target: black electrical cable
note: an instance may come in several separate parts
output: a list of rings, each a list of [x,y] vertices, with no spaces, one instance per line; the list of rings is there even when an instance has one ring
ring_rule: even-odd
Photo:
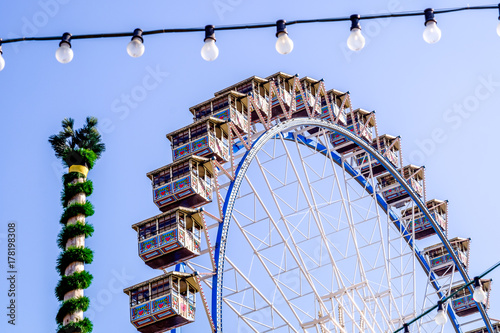
[[[365,16],[361,15],[361,20],[407,17],[424,15],[424,11],[412,11],[410,12],[405,12],[369,15]],[[129,32],[74,35],[70,38],[73,40],[82,39],[112,38],[123,37],[132,37],[134,32]],[[500,5],[492,5],[472,6],[452,8],[434,10],[434,14],[443,14],[471,10],[480,10],[499,9]],[[257,29],[275,27],[277,23],[255,23],[256,24],[222,26],[216,27],[214,29],[220,31],[229,30]],[[150,35],[172,33],[204,32],[205,28],[203,26],[198,28],[184,28],[162,29],[144,31],[142,35]],[[287,26],[293,25],[313,23],[322,23],[333,22],[350,21],[350,17],[339,17],[333,18],[310,19],[287,21]],[[24,41],[45,41],[60,40],[62,36],[48,36],[46,37],[25,37],[2,40],[0,44],[6,44]]]
[[[423,312],[418,316],[414,318],[398,329],[393,332],[396,333],[402,331],[405,327],[405,325],[409,325],[417,321],[421,318],[425,316],[434,310],[438,307],[439,303]],[[448,296],[440,300],[440,303],[444,303],[454,296],[462,290],[473,284],[475,281],[473,278],[469,283],[465,284]],[[488,274],[492,271],[500,266],[500,262],[498,262],[492,266],[485,271],[481,274],[476,277],[481,278]]]

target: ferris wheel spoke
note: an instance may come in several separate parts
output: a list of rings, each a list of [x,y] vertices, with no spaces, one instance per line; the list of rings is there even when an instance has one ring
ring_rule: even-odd
[[[324,229],[321,220],[320,214],[318,208],[317,210],[318,205],[315,198],[316,198],[315,193],[317,193],[313,188],[307,172],[305,160],[304,156],[302,156],[300,148],[296,141],[296,146],[299,154],[300,160],[302,163],[303,170],[306,178],[306,182],[309,186],[308,187],[315,209],[311,208],[313,210],[314,218],[316,225],[320,231],[322,244],[325,244],[326,250],[328,254],[331,263],[334,268],[335,274],[336,279],[338,284],[343,286],[343,283],[337,268],[334,257],[330,249],[329,243]],[[332,190],[334,187],[332,185]]]
[[[313,291],[317,300],[320,300],[320,295],[317,292],[314,285],[311,280],[309,274],[305,270],[306,265],[302,256],[291,248],[297,249],[297,244],[289,245],[288,238],[294,242],[293,233],[286,222],[286,218],[280,205],[277,199],[273,194],[273,189],[269,182],[265,172],[261,169],[260,169],[265,182],[269,191],[271,192],[271,196],[281,218],[280,221],[286,228],[289,236],[287,239],[280,230],[277,224],[269,210],[257,194],[256,194],[265,210],[268,213],[269,219],[273,225],[291,257],[299,269],[307,283],[309,288]],[[245,177],[247,183],[255,190],[251,182],[248,177]],[[320,301],[320,307],[322,307],[324,311],[328,313],[324,304]],[[256,157],[257,164],[260,165],[259,157]],[[340,329],[341,328],[339,324],[332,318]],[[272,277],[272,273],[268,275]],[[298,322],[301,322],[300,317]],[[286,299],[285,295],[282,296]]]
[[[297,332],[286,318],[275,306],[273,302],[269,300],[257,286],[253,283],[251,281],[228,257],[226,262],[231,266],[241,279],[243,279],[246,284],[250,287],[252,291],[260,297],[260,299],[266,304],[263,308],[258,309],[255,303],[253,308],[247,308],[252,311],[250,311],[243,316],[268,308],[272,311],[271,315],[275,314],[280,317],[283,322],[295,332]],[[274,319],[272,322],[274,323]]]
[[[309,184],[311,183],[310,179],[307,178],[306,181],[307,184]],[[361,309],[360,308],[356,306],[358,311],[358,312],[362,313]],[[299,160],[304,161],[304,159],[301,155],[299,159]],[[318,224],[319,229],[321,230],[323,235],[324,235],[324,233],[322,229]],[[309,187],[311,192],[312,196],[314,196],[312,193],[311,187]],[[304,169],[305,169],[305,165],[303,164]],[[317,218],[315,218],[316,220],[317,223]],[[293,171],[296,172],[296,170]],[[286,151],[286,146],[285,149]],[[353,319],[352,316],[351,318]],[[315,206],[317,206],[316,204]],[[364,319],[366,319],[365,317]],[[287,153],[288,155],[288,152]],[[317,173],[316,174],[317,176]],[[331,257],[331,254],[330,255]]]
[[[225,293],[224,302],[248,327],[254,331],[261,332],[271,331],[286,327],[288,332],[296,332],[287,320],[285,316],[281,315],[273,302],[269,301],[258,288],[251,282],[249,277],[242,273],[240,269],[228,258],[229,267],[225,272],[232,272],[236,283],[235,289],[229,288],[224,288],[231,293]],[[280,317],[281,322],[276,323],[275,316]],[[251,297],[247,297],[249,293]]]
[[[370,206],[372,206],[377,207],[375,214],[374,219],[377,223],[376,224],[377,227],[373,228],[372,233],[373,236],[378,228],[379,234],[381,239],[384,239],[382,238],[380,222],[381,220],[377,205],[374,204]],[[379,297],[374,297],[374,292],[369,287],[369,292],[371,295],[372,299],[373,299],[377,300],[376,305],[381,315],[385,316],[388,312],[386,307],[380,305],[380,301],[378,303]],[[351,224],[350,230],[352,234],[352,226],[353,224],[352,219],[353,221],[352,216],[353,206],[350,206],[351,211],[351,215],[348,215],[347,217]],[[361,263],[361,268],[362,266],[363,260],[363,256],[358,252],[357,253],[358,259],[358,263]],[[384,262],[384,266],[381,268],[385,271],[385,275],[387,279],[388,274],[387,273],[387,266]],[[381,251],[385,254],[385,249],[384,250],[383,242],[379,242]],[[344,193],[340,191],[340,194],[343,202],[346,202],[346,199],[342,196],[344,196]],[[360,200],[367,197],[366,195],[362,194],[360,196],[360,194],[356,192],[361,198],[358,199]],[[345,170],[344,173],[344,179],[346,184],[348,182],[348,178],[351,178],[345,176]],[[340,179],[339,181],[338,176],[335,172],[335,174],[337,181],[337,183],[340,187]],[[352,187],[346,187],[346,193]],[[351,200],[355,202],[356,199],[349,199],[348,202],[352,201]],[[367,210],[366,214],[368,215],[370,211],[371,210]],[[365,217],[364,218],[365,221],[370,220]],[[343,208],[347,211],[347,206]],[[389,286],[389,283],[386,284]],[[356,236],[354,233],[354,237]]]
[[[345,174],[345,168],[342,168],[344,179],[345,188],[344,186],[345,194],[340,190],[340,194],[342,198],[343,207],[346,212],[346,218],[348,223],[350,235],[353,242],[354,247],[357,259],[357,263],[361,280],[366,280],[366,274],[364,270],[363,262],[361,254],[359,250],[358,239],[358,234],[355,228],[355,224],[353,215],[355,210],[352,205],[350,195],[348,183]],[[334,169],[335,174],[338,185],[340,189],[340,181],[336,169]]]
[[[242,232],[247,242],[252,248],[252,252],[256,254],[262,266],[267,272],[267,273],[272,279],[273,275],[269,267],[266,263],[266,261],[259,250],[259,248],[251,241],[250,237],[250,233],[240,223],[237,217],[233,215],[233,219],[239,228]],[[280,293],[285,300],[286,298],[286,294],[278,283],[276,279],[273,279],[274,284],[275,284],[277,289]],[[267,209],[260,197],[260,196],[256,195],[255,197],[264,210],[267,212]],[[258,240],[259,246],[265,245],[266,246],[270,244],[265,242],[264,244],[262,240]],[[300,320],[295,311],[291,309],[295,316],[298,321]],[[268,217],[272,223],[273,217],[268,213]],[[250,188],[253,189],[253,185],[249,181]],[[280,267],[280,264],[272,264],[276,267]],[[276,244],[273,245],[276,246]]]
[[[253,251],[256,255],[260,263],[267,273],[272,279],[277,289],[280,293],[285,300],[286,298],[285,294],[281,287],[277,282],[277,281],[273,276],[269,267],[266,263],[266,261],[245,233],[243,233],[248,243],[251,247]],[[236,268],[235,264],[230,261],[228,261],[230,264],[245,280],[248,283],[256,290],[258,289],[253,284],[249,282],[249,279],[242,274],[241,271]],[[286,320],[284,316],[276,309],[275,310],[277,313],[290,327],[294,331],[296,331],[288,320]],[[262,297],[265,299],[269,306],[274,309],[273,303],[269,302],[265,297],[261,296]],[[234,219],[235,223],[240,227],[241,227],[237,218],[235,216]],[[293,309],[291,309],[294,314],[296,319],[299,320],[299,318]],[[281,268],[281,265],[273,263],[274,266]],[[261,295],[263,294],[260,291],[259,293]],[[270,261],[268,258],[267,260],[269,263]]]

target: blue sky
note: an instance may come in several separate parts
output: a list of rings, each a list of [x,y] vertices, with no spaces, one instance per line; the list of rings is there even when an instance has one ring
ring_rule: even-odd
[[[74,60],[66,65],[59,64],[54,57],[58,42],[34,42],[3,45],[6,68],[0,73],[1,101],[0,143],[3,157],[0,167],[0,225],[0,242],[4,244],[8,221],[16,221],[18,230],[18,325],[14,328],[0,320],[0,331],[24,332],[36,325],[43,331],[53,331],[58,304],[52,292],[59,278],[54,267],[59,251],[56,245],[60,213],[61,167],[46,139],[58,132],[63,117],[74,117],[79,127],[87,115],[98,116],[107,150],[88,177],[94,181],[95,192],[90,198],[97,211],[90,220],[97,230],[87,245],[95,251],[95,262],[87,267],[96,278],[87,293],[95,305],[92,314],[96,332],[104,332],[111,322],[114,331],[135,332],[129,321],[127,299],[121,289],[158,274],[143,264],[137,255],[135,234],[129,225],[157,214],[146,173],[171,161],[170,145],[164,135],[189,123],[192,117],[187,108],[212,97],[213,93],[252,75],[267,76],[278,71],[324,79],[327,87],[350,92],[354,107],[377,111],[379,132],[402,136],[404,159],[415,164],[426,164],[427,196],[450,200],[450,236],[472,237],[470,276],[477,275],[498,260],[498,234],[496,166],[500,161],[495,142],[498,131],[500,95],[500,39],[495,32],[498,14],[495,10],[436,15],[443,39],[435,45],[426,44],[422,39],[423,17],[361,22],[367,41],[365,49],[358,53],[349,52],[345,44],[349,31],[349,23],[314,24],[289,27],[288,31],[295,44],[294,52],[283,57],[274,50],[275,29],[216,32],[220,56],[215,62],[205,62],[200,56],[204,33],[145,36],[145,55],[135,60],[126,54],[127,38],[73,41]],[[158,29],[176,27],[201,27],[207,24],[222,25],[340,16],[388,11],[404,11],[486,4],[481,1],[354,1],[350,2],[233,0],[165,2],[30,0],[19,2],[2,3],[0,13],[0,37],[60,35],[66,31],[76,34]],[[500,297],[493,286],[490,316],[500,319]],[[0,299],[2,310],[8,299],[2,289]],[[490,276],[499,281],[500,271]]]

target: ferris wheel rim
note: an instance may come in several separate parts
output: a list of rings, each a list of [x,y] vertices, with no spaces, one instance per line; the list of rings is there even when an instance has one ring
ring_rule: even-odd
[[[376,150],[359,137],[341,126],[321,119],[305,117],[288,119],[264,131],[252,144],[241,159],[235,171],[234,178],[229,185],[223,208],[223,219],[218,228],[214,252],[214,257],[216,265],[216,269],[212,284],[212,318],[216,332],[223,333],[222,311],[223,295],[222,296],[224,268],[229,227],[232,219],[232,215],[236,201],[236,197],[244,177],[256,155],[267,142],[280,134],[300,126],[318,127],[340,135],[352,142],[369,154],[383,166],[408,193],[412,201],[416,204],[423,214],[430,222],[441,242],[446,248],[457,268],[463,281],[467,283],[471,281],[467,273],[446,237],[422,200],[392,164]],[[399,228],[409,246],[413,249],[422,268],[426,273],[433,274],[417,247],[409,232],[400,223]],[[377,203],[390,217],[393,222],[395,218],[389,206],[381,196],[377,193]],[[364,177],[344,161],[343,163],[346,167],[346,171],[358,181],[367,181]],[[491,323],[483,305],[477,304],[482,318],[488,329],[492,331]],[[448,314],[456,332],[462,332],[459,323],[450,307],[448,307]],[[439,286],[435,280],[432,284],[437,291]],[[365,187],[366,191],[374,191],[371,187]],[[338,160],[333,159],[335,163],[339,165]],[[302,144],[309,145],[305,140]],[[332,151],[331,155],[338,154]],[[472,292],[470,285],[468,289]]]

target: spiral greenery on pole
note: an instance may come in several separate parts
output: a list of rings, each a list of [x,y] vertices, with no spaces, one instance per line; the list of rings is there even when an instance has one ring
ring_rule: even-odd
[[[61,194],[61,202],[64,208],[60,221],[63,226],[58,238],[58,245],[62,251],[57,260],[56,268],[61,277],[55,289],[55,295],[61,303],[56,319],[58,326],[58,333],[66,333],[77,332],[86,333],[91,332],[93,327],[92,323],[88,318],[84,318],[83,313],[89,308],[89,299],[84,294],[83,290],[89,287],[93,278],[91,274],[84,270],[84,265],[93,262],[93,251],[85,247],[85,239],[93,235],[94,227],[86,222],[86,217],[93,215],[94,211],[92,204],[85,199],[93,193],[93,183],[87,179],[88,171],[93,168],[94,164],[105,150],[105,146],[101,141],[101,136],[96,128],[97,118],[87,116],[85,125],[78,130],[74,130],[74,120],[66,117],[62,122],[63,129],[56,135],[50,136],[49,141],[56,155],[69,169],[67,174],[63,175],[63,182],[64,188]]]

